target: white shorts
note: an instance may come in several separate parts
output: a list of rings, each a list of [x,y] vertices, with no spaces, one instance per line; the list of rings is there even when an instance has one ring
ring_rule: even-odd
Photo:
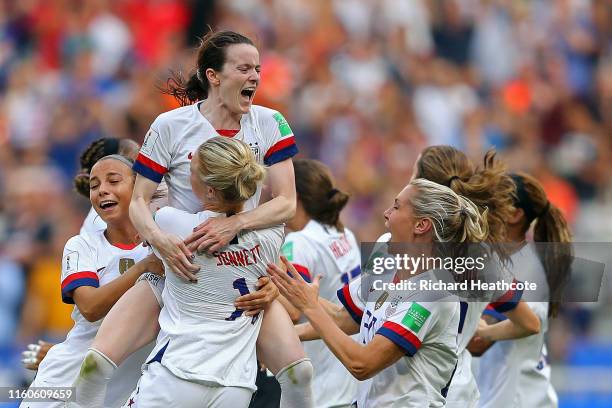
[[[154,362],[146,366],[136,388],[122,408],[201,408],[205,407],[212,408],[247,408],[250,402],[253,391],[247,388],[239,387],[210,386],[184,380],[177,377],[158,362]]]
[[[139,277],[136,282],[143,281],[147,282],[151,288],[160,306],[163,307],[162,293],[165,285],[165,278],[155,274],[148,272],[146,272]]]

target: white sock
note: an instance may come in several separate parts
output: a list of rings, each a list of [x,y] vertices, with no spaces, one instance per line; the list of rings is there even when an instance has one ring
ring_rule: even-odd
[[[107,385],[117,367],[115,363],[101,352],[93,348],[89,348],[81,367],[79,374],[74,384],[76,397],[77,406],[85,408],[100,408],[103,406],[106,394]]]
[[[276,376],[281,388],[281,393],[280,408],[313,408],[312,390],[311,385],[313,373],[313,367],[309,358],[305,358],[296,361],[284,368],[280,370]]]

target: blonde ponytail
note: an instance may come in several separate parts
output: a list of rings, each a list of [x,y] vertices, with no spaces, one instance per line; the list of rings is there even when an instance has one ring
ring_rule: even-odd
[[[265,177],[265,168],[257,162],[252,150],[245,143],[235,139],[220,137],[213,137],[205,142],[198,148],[197,153],[199,164],[197,170],[199,178],[206,184],[218,192],[222,200],[229,204],[237,204],[247,200],[255,194],[258,185]]]
[[[482,242],[488,238],[487,209],[481,213],[476,205],[468,199],[457,194],[449,188],[425,179],[415,179],[409,184],[415,187],[416,193],[409,199],[416,218],[426,218],[431,220],[434,234],[434,242],[447,243],[471,243]]]

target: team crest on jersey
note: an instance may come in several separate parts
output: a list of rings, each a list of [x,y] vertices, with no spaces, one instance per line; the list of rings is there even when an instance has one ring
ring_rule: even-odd
[[[375,304],[375,310],[377,310],[382,306],[389,296],[389,293],[385,291],[378,299]]]
[[[398,305],[402,298],[401,296],[394,296],[390,302],[390,306],[385,310],[385,314],[386,318],[388,318],[394,314],[396,312]]]
[[[253,152],[257,161],[260,162],[261,160],[261,150],[259,146],[258,142],[249,142],[248,144],[251,149]]]
[[[119,263],[119,270],[120,274],[124,274],[128,269],[132,267],[135,263],[134,259],[130,258],[120,258]]]

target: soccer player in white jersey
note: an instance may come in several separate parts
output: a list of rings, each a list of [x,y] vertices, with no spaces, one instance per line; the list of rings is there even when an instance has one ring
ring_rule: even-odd
[[[283,224],[266,228],[241,232],[222,250],[196,256],[193,262],[201,267],[196,284],[190,283],[170,273],[167,277],[164,293],[164,304],[159,319],[161,329],[156,344],[138,387],[127,404],[131,407],[167,407],[196,408],[207,406],[234,408],[248,407],[255,385],[257,365],[255,354],[257,338],[263,316],[246,316],[234,303],[236,298],[253,290],[259,277],[266,275],[266,264],[277,262],[284,235]],[[194,228],[210,217],[242,213],[247,200],[254,195],[265,174],[264,167],[257,162],[249,146],[238,140],[216,137],[202,144],[194,153],[191,162],[191,182],[195,195],[202,201],[204,211],[194,214],[169,207],[163,208],[155,214],[155,220],[161,229],[184,239],[192,233]]]
[[[66,244],[62,260],[62,298],[65,303],[75,304],[72,316],[75,323],[65,341],[52,347],[40,364],[37,375],[30,387],[70,387],[77,375],[82,361],[104,317],[116,301],[130,288],[143,273],[155,271],[164,272],[155,256],[147,256],[148,251],[137,237],[137,233],[129,218],[129,207],[135,176],[131,168],[131,162],[118,154],[102,158],[90,171],[90,199],[93,207],[107,226],[104,230],[81,234],[70,239]],[[119,406],[129,394],[131,386],[135,383],[134,378],[140,371],[140,367],[151,348],[133,354],[122,367],[109,385],[105,406]],[[23,402],[21,407],[64,407],[64,401],[47,403],[35,403]]]
[[[357,279],[337,292],[345,308],[333,310],[319,301],[317,284],[310,286],[300,277],[296,277],[295,269],[287,262],[292,278],[274,265],[270,265],[268,270],[281,293],[305,314],[310,323],[298,326],[301,339],[306,340],[321,337],[336,356],[358,380],[357,408],[444,406],[446,393],[457,362],[457,331],[460,316],[459,302],[439,300],[430,302],[416,302],[413,297],[418,291],[396,294],[385,293],[389,299],[373,298],[370,290],[362,287],[362,279]],[[396,197],[392,207],[385,211],[385,224],[391,233],[391,242],[418,244],[432,246],[437,242],[481,242],[487,235],[487,223],[473,203],[444,186],[422,179],[415,179]],[[415,275],[403,269],[394,276],[399,279],[419,278],[433,272],[420,269]],[[354,341],[347,335],[359,331],[359,342]]]
[[[291,232],[286,237],[281,252],[293,265],[296,270],[309,282],[318,275],[325,279],[320,282],[319,295],[335,304],[340,305],[336,295],[337,289],[358,277],[361,271],[361,263],[359,247],[354,235],[349,229],[343,226],[339,218],[341,211],[349,199],[347,194],[335,188],[328,168],[319,161],[307,159],[296,159],[294,163],[297,198],[296,214],[286,225]],[[322,408],[328,407],[349,406],[354,399],[357,387],[357,382],[329,350],[321,339],[304,343],[304,350],[311,359],[314,371],[313,384],[315,406]],[[295,322],[302,314],[289,304],[290,315]]]
[[[494,152],[488,152],[484,157],[482,167],[476,167],[464,153],[451,146],[430,146],[422,151],[413,167],[412,179],[423,178],[448,187],[476,204],[482,216],[486,218],[488,226],[488,233],[485,241],[494,251],[494,255],[497,259],[506,260],[507,254],[504,247],[498,244],[506,242],[506,227],[505,220],[509,218],[513,210],[514,196],[514,183],[507,173],[504,164],[495,158]],[[461,308],[458,343],[458,364],[446,398],[446,407],[476,407],[478,403],[479,393],[475,378],[471,370],[471,354],[466,348],[477,328],[480,318],[489,302],[471,299],[460,303]],[[512,335],[516,338],[538,333],[539,325],[537,317],[521,299],[521,291],[510,291],[500,294],[493,306],[501,313],[506,313],[516,325],[517,331]],[[493,273],[495,281],[497,275],[506,280],[512,280],[511,273],[506,277],[502,274],[504,266],[502,262],[493,261],[488,264],[501,272]]]
[[[174,274],[195,282],[199,267],[189,261],[196,250],[214,252],[226,245],[241,231],[262,228],[284,222],[295,213],[295,190],[293,168],[291,157],[298,152],[291,129],[281,114],[273,110],[251,104],[259,82],[259,52],[250,39],[234,32],[224,31],[207,34],[199,47],[195,72],[186,82],[178,78],[170,92],[185,103],[194,103],[162,114],[153,122],[144,142],[134,168],[138,172],[130,211],[131,217],[141,236],[159,251]],[[245,211],[232,216],[209,218],[185,242],[174,235],[165,233],[159,229],[147,207],[155,190],[162,179],[167,182],[169,206],[193,213],[201,211],[201,204],[194,194],[190,184],[190,162],[197,147],[205,141],[220,134],[243,141],[252,149],[258,163],[267,165],[267,182],[273,199],[258,206],[261,188],[245,203]],[[290,318],[280,303],[275,301],[267,307],[258,341],[258,357],[276,376],[282,388],[281,405],[304,406],[309,399],[312,368],[292,327]],[[107,321],[117,337],[96,340],[97,349],[117,364],[145,339],[153,339],[158,333],[150,330],[149,322],[158,317],[139,313],[138,306],[155,298],[148,285],[136,285],[135,290],[124,296]],[[259,308],[270,299],[266,296],[262,299],[250,299],[245,309]],[[289,379],[289,367],[293,376]]]
[[[549,408],[558,406],[558,398],[550,382],[551,370],[547,360],[545,338],[549,317],[557,315],[559,296],[568,278],[569,268],[569,249],[567,244],[571,242],[571,235],[565,219],[559,209],[550,203],[542,185],[531,176],[522,173],[511,175],[517,187],[514,215],[508,219],[509,240],[522,246],[517,252],[512,255],[513,267],[518,277],[537,282],[540,288],[538,299],[543,297],[545,301],[531,301],[527,303],[540,319],[542,329],[539,334],[524,339],[507,341],[497,341],[484,353],[479,362],[478,384],[481,390],[480,407],[496,407],[502,405],[510,407],[538,407]],[[537,249],[526,241],[526,235],[533,223],[534,227],[533,239],[537,243],[554,243],[556,247],[544,245]],[[491,331],[491,326],[482,326],[477,334],[489,343],[497,338]],[[499,320],[503,320],[503,316],[494,316]],[[480,354],[484,351],[481,346]],[[495,314],[489,311],[489,315]]]

